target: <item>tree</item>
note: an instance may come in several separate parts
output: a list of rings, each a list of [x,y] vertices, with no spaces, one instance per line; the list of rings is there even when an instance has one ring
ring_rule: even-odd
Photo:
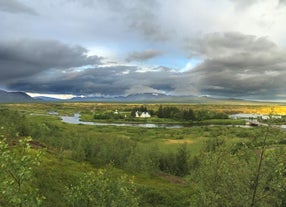
[[[226,206],[236,206],[238,207],[249,206],[251,198],[251,190],[249,186],[252,182],[252,176],[253,168],[248,164],[249,160],[240,159],[240,156],[231,154],[224,146],[216,148],[216,151],[202,152],[200,155],[199,167],[191,172],[190,182],[195,191],[191,198],[194,206],[211,206],[215,207]]]
[[[128,169],[129,170],[133,172],[138,172],[147,174],[151,174],[158,170],[159,166],[159,154],[158,150],[159,150],[157,145],[151,145],[153,146],[142,144],[138,144],[133,150],[131,154],[129,155],[128,160],[126,165]]]
[[[0,196],[0,206],[30,207],[39,206],[42,204],[43,197],[38,194],[38,189],[33,186],[33,167],[34,167],[40,164],[40,160],[41,154],[39,151],[32,150],[30,146],[29,141],[31,141],[31,138],[27,138],[19,140],[19,145],[12,148],[8,146],[6,139],[0,141]]]
[[[189,155],[187,149],[187,145],[186,143],[178,147],[176,157],[176,163],[177,167],[176,171],[176,175],[180,176],[184,176],[188,174],[189,172],[189,168],[188,159]]]
[[[139,200],[136,194],[136,189],[133,180],[124,175],[116,179],[114,178],[114,174],[112,169],[105,170],[101,169],[96,173],[92,171],[84,174],[80,179],[78,183],[74,185],[65,187],[65,198],[69,204],[69,206],[76,207],[80,207],[84,206],[89,207],[124,207],[128,206],[131,207],[135,207],[139,206]]]
[[[192,201],[195,206],[244,206],[285,206],[285,202],[286,182],[285,183],[286,171],[285,148],[283,149],[276,146],[266,145],[266,141],[268,136],[273,133],[271,128],[262,128],[258,139],[250,145],[243,143],[238,144],[223,142],[219,139],[214,139],[205,146],[199,157],[199,166],[191,173],[190,182],[193,187],[195,192],[192,197]]]
[[[160,105],[158,111],[157,112],[157,116],[160,118],[164,118],[164,114],[162,105]]]
[[[194,111],[191,109],[186,109],[188,110],[183,110],[182,117],[183,119],[188,121],[189,120],[194,120]]]

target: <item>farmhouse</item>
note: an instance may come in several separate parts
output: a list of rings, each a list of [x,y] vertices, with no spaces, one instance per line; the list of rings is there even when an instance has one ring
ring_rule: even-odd
[[[139,112],[137,111],[136,110],[135,117],[138,118],[149,118],[152,116],[147,112],[142,112],[139,116]]]

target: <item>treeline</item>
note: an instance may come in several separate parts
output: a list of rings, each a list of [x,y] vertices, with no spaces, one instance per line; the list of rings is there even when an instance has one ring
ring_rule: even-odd
[[[117,111],[110,111],[96,112],[93,116],[94,119],[113,119],[115,120],[120,119],[124,119],[129,120],[129,118],[135,118],[136,116],[136,112],[139,116],[143,113],[147,113],[152,117],[156,116],[159,118],[163,118],[172,119],[178,121],[201,121],[215,119],[228,119],[228,115],[226,113],[207,110],[194,110],[190,108],[186,109],[181,109],[175,106],[164,106],[160,105],[158,109],[159,110],[148,109],[147,106],[143,105],[142,106],[138,106],[134,107],[131,109],[127,109],[123,112]]]
[[[100,113],[96,113],[93,115],[93,119],[112,119],[116,120],[118,119],[122,119],[126,118],[123,114],[119,113],[109,112],[104,112]]]
[[[168,106],[166,107],[160,106],[156,114],[160,118],[167,118],[179,120],[192,121],[200,121],[212,119],[227,119],[228,117],[228,115],[224,113],[220,112],[211,111],[205,110],[192,110],[191,108],[185,109],[180,109],[176,107],[172,106]]]

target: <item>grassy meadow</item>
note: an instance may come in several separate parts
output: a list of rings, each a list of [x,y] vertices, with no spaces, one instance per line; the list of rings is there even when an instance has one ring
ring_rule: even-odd
[[[271,125],[271,119],[267,122],[270,126],[248,127],[239,127],[235,125],[245,125],[245,120],[229,120],[226,115],[238,113],[273,114],[286,115],[286,105],[230,101],[223,104],[150,104],[96,103],[44,103],[22,104],[0,104],[0,153],[1,161],[0,206],[140,206],[144,207],[159,206],[181,207],[188,206],[286,206],[286,131]],[[112,126],[98,126],[63,123],[59,116],[72,115],[80,112],[82,121],[128,123],[180,124],[184,126],[180,128],[152,128]],[[151,113],[152,118],[140,118],[132,117],[132,111],[143,109]],[[57,112],[59,115],[49,115],[49,112]],[[286,124],[283,116],[280,124]],[[116,109],[121,115],[115,114]]]

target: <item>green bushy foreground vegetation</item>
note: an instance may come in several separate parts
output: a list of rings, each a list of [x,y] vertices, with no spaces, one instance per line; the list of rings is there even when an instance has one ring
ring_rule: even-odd
[[[57,111],[61,114],[72,114],[80,111],[86,119],[94,119],[94,105],[92,110],[79,106],[75,107],[71,104],[33,104],[31,105],[1,105],[0,113],[0,206],[30,206],[109,206],[138,206],[147,207],[156,206],[160,207],[167,206],[173,207],[210,206],[286,206],[286,133],[279,128],[270,126],[266,127],[245,128],[230,126],[221,112],[196,110],[191,111],[186,108],[177,110],[172,106],[157,106],[152,108],[154,116],[159,113],[159,117],[151,117],[156,122],[160,121],[160,115],[163,123],[173,121],[179,122],[191,121],[194,125],[181,128],[150,128],[103,126],[73,125],[64,123],[56,116],[47,116],[48,111]],[[109,108],[104,105],[100,114],[117,109],[114,105]],[[129,113],[128,107],[134,110],[134,106],[122,106],[122,111]],[[206,125],[223,121],[227,125],[213,126]],[[197,122],[199,118],[208,116],[215,119],[203,118]],[[174,119],[170,118],[171,113],[176,114]]]

